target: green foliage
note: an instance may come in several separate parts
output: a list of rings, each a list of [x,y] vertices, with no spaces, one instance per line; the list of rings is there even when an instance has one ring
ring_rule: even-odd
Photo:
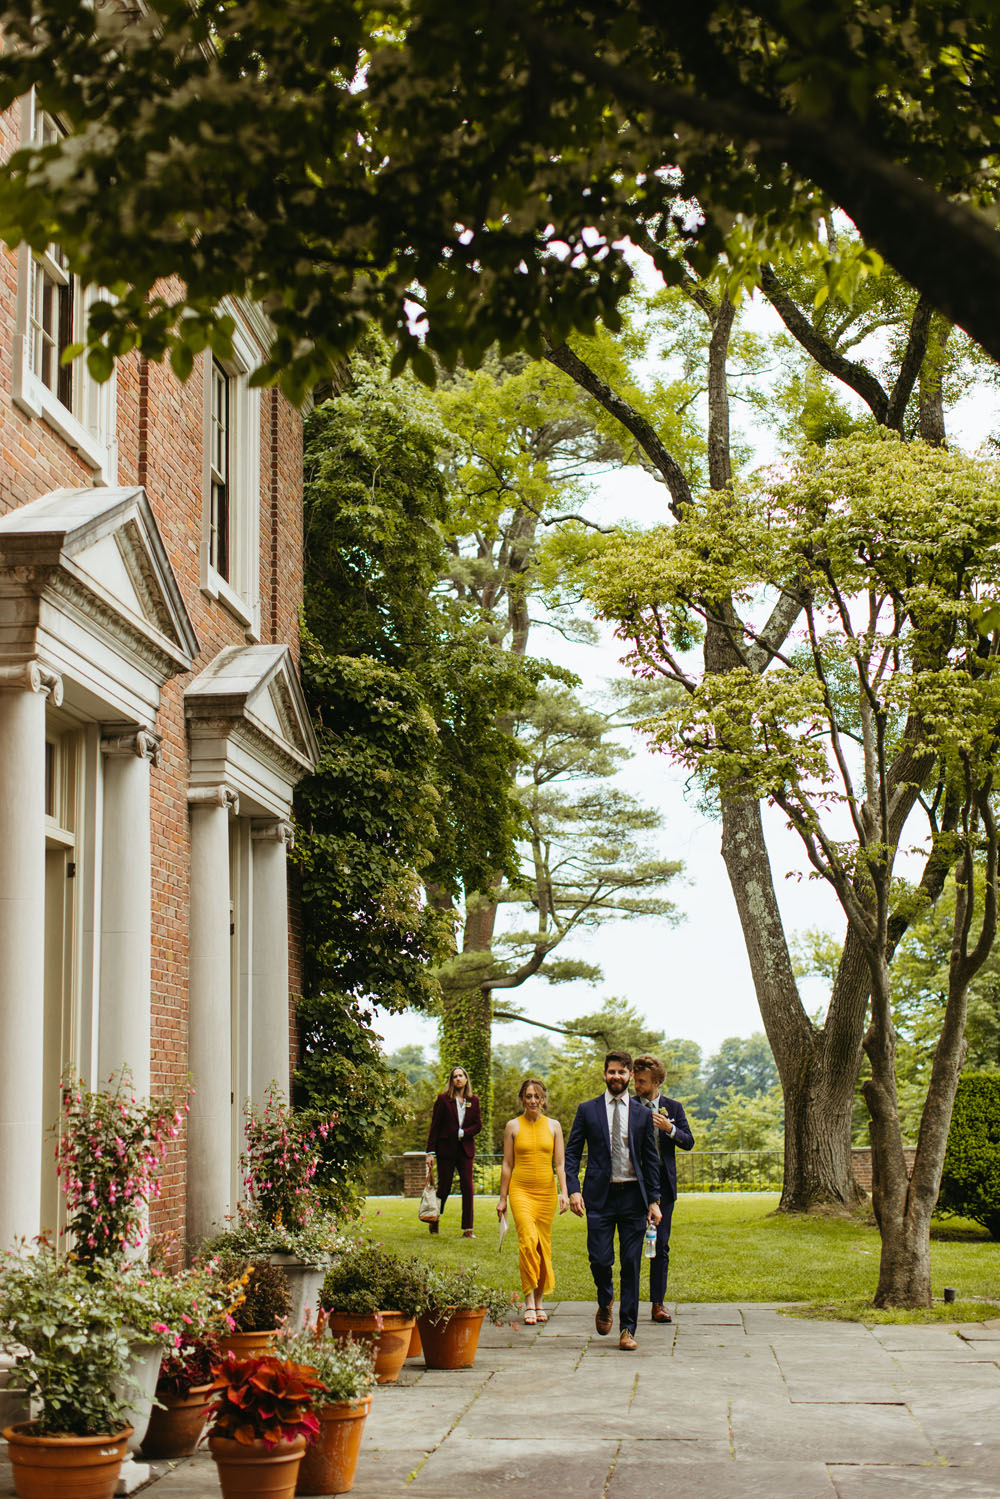
[[[698,1133],[697,1142],[700,1149],[716,1151],[756,1151],[781,1150],[783,1145],[784,1105],[780,1086],[748,1095],[739,1093],[732,1084],[722,1094],[716,1093],[711,1121],[706,1128]]]
[[[974,1220],[986,1227],[993,1239],[1000,1240],[1000,1075],[967,1073],[960,1078],[955,1098],[938,1202],[938,1210]]]
[[[454,1311],[483,1309],[490,1321],[499,1326],[508,1320],[519,1298],[492,1282],[481,1278],[472,1267],[446,1269],[435,1265],[428,1268],[426,1277],[427,1305],[424,1313],[433,1324],[446,1324]]]
[[[298,1329],[285,1328],[274,1342],[275,1351],[281,1358],[310,1367],[325,1387],[322,1404],[353,1403],[363,1398],[374,1384],[375,1345],[365,1340],[337,1339],[324,1332],[322,1317],[314,1328],[309,1326]]]
[[[154,11],[101,11],[56,0],[8,0],[0,15],[8,42],[0,66],[0,106],[38,90],[39,101],[70,129],[65,142],[14,153],[0,180],[0,233],[9,244],[62,242],[74,267],[117,294],[91,308],[91,366],[106,375],[112,358],[136,347],[187,375],[196,353],[210,346],[224,358],[231,335],[221,298],[245,294],[267,307],[274,329],[261,375],[301,398],[375,325],[385,328],[422,382],[434,383],[436,358],[475,366],[495,341],[507,352],[620,323],[619,304],[632,282],[627,243],[648,243],[669,286],[727,254],[734,297],[757,282],[764,260],[794,259],[803,244],[822,257],[816,308],[880,270],[879,255],[863,247],[823,243],[818,223],[837,201],[875,248],[989,346],[998,260],[977,210],[996,203],[997,42],[991,6],[916,1],[902,20],[895,8],[854,2],[808,9],[797,0],[729,7],[706,32],[682,7],[652,12],[631,0],[579,14],[552,0],[521,7],[473,1],[460,9],[432,0],[372,11],[350,0],[300,0],[278,8],[254,0],[233,9],[160,0]]]
[[[45,1434],[97,1435],[115,1432],[137,1392],[127,1374],[131,1354],[128,1329],[123,1325],[114,1295],[116,1271],[104,1272],[105,1261],[89,1266],[59,1255],[43,1244],[29,1252],[23,1244],[0,1259],[0,1345],[13,1360],[9,1388],[23,1390],[35,1406],[35,1431]]]
[[[228,1286],[228,1312],[238,1332],[270,1331],[288,1316],[291,1302],[287,1279],[282,1269],[265,1258],[248,1258],[239,1250],[226,1243],[224,1237],[205,1249],[220,1281]]]
[[[341,1247],[324,1281],[321,1293],[321,1306],[327,1311],[360,1315],[370,1315],[384,1311],[397,1311],[408,1317],[420,1315],[428,1304],[427,1267],[414,1256],[402,1257],[369,1240],[359,1240]]]
[[[721,1042],[719,1048],[704,1064],[702,1102],[704,1107],[715,1109],[724,1098],[739,1094],[754,1098],[770,1092],[778,1083],[778,1075],[773,1056],[765,1034],[759,1030],[748,1037],[728,1037]]]

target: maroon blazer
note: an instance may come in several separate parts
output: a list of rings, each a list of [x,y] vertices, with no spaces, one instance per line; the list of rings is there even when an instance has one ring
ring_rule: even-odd
[[[471,1158],[474,1154],[474,1137],[482,1128],[481,1112],[478,1097],[474,1095],[467,1100],[462,1139],[458,1137],[458,1113],[456,1101],[446,1092],[436,1097],[426,1147],[427,1152],[455,1159],[461,1154]]]

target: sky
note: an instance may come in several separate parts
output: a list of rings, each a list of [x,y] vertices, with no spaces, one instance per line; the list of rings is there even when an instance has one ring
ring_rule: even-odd
[[[707,1058],[727,1036],[748,1036],[762,1028],[736,908],[721,854],[721,824],[699,808],[694,791],[688,792],[683,774],[662,755],[649,753],[639,735],[625,730],[621,738],[634,753],[618,775],[623,787],[664,814],[656,855],[684,863],[683,874],[667,888],[679,918],[675,923],[657,917],[610,922],[575,939],[564,951],[603,968],[603,981],[550,985],[538,977],[496,996],[498,1005],[508,1000],[543,1023],[559,1025],[599,1008],[603,997],[623,997],[668,1037],[695,1040]],[[809,928],[821,928],[842,937],[845,924],[835,898],[823,881],[809,878],[800,842],[778,812],[765,810],[765,831],[786,932],[791,938]],[[631,520],[648,527],[666,517],[665,490],[642,471],[634,469],[602,476],[595,481],[596,514],[603,524]],[[606,628],[598,645],[574,645],[542,625],[532,632],[530,652],[570,667],[581,677],[585,696],[600,696],[608,679],[622,673],[619,644]],[[972,452],[1000,422],[1000,393],[993,389],[968,395],[948,416],[949,441]],[[396,1016],[378,1013],[374,1024],[389,1052],[412,1043],[436,1052],[436,1021],[409,1012]],[[494,1044],[546,1033],[520,1022],[495,1024]],[[809,979],[802,984],[803,1001],[811,1013],[826,1006],[826,990],[821,980]],[[767,433],[757,434],[760,462],[769,458]],[[769,309],[757,313],[765,328]]]

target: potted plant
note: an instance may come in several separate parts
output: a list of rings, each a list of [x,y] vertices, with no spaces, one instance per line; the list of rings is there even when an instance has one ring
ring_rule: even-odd
[[[478,1280],[470,1269],[449,1270],[429,1268],[426,1277],[426,1307],[418,1319],[426,1368],[448,1370],[470,1367],[474,1363],[483,1321],[486,1316],[496,1325],[501,1325],[507,1318],[516,1298],[493,1285]]]
[[[171,1334],[162,1314],[161,1289],[134,1256],[147,1237],[149,1203],[160,1195],[160,1174],[171,1140],[179,1136],[187,1101],[173,1097],[137,1098],[127,1067],[110,1077],[106,1091],[93,1091],[70,1072],[62,1079],[60,1121],[54,1126],[56,1165],[67,1210],[63,1233],[76,1261],[87,1268],[92,1279],[104,1277],[107,1293],[118,1297],[120,1318],[129,1336],[130,1356],[127,1379],[132,1394],[124,1418],[134,1428],[129,1449],[136,1449],[143,1437],[153,1401],[162,1349]]]
[[[320,1312],[315,1324],[281,1332],[277,1347],[282,1356],[311,1367],[327,1391],[314,1409],[320,1426],[317,1437],[304,1453],[296,1485],[297,1494],[324,1495],[347,1493],[353,1486],[365,1422],[371,1406],[371,1387],[374,1381],[373,1353],[370,1345],[349,1339],[337,1340],[326,1334],[324,1313]]]
[[[378,1384],[394,1383],[407,1357],[415,1319],[427,1304],[426,1268],[416,1257],[402,1257],[367,1239],[343,1244],[323,1282],[321,1302],[330,1332],[335,1336],[348,1336],[375,1344],[375,1371]]]
[[[27,1395],[34,1418],[5,1427],[16,1492],[24,1499],[66,1499],[66,1495],[86,1495],[90,1499],[112,1499],[132,1428],[125,1422],[125,1411],[135,1391],[128,1375],[130,1343],[105,1279],[73,1259],[60,1257],[44,1242],[32,1251],[8,1252],[0,1262],[0,1346],[15,1359],[9,1383]]]
[[[227,1326],[219,1341],[223,1352],[231,1351],[239,1358],[266,1351],[271,1346],[277,1327],[289,1316],[290,1300],[287,1281],[282,1269],[266,1258],[249,1259],[230,1250],[212,1257],[208,1263],[213,1272],[228,1289],[225,1319]]]
[[[202,1434],[211,1400],[215,1365],[222,1355],[218,1344],[214,1339],[193,1337],[163,1356],[155,1392],[156,1400],[141,1447],[142,1455],[148,1459],[176,1459],[193,1453]]]
[[[216,1464],[224,1499],[243,1499],[251,1493],[266,1493],[269,1499],[292,1499],[302,1455],[320,1428],[313,1406],[325,1388],[309,1367],[270,1354],[239,1360],[229,1353],[216,1364],[212,1389],[217,1397],[212,1410],[209,1449]]]
[[[311,1111],[294,1110],[288,1105],[276,1081],[271,1083],[261,1109],[248,1102],[244,1127],[246,1146],[241,1162],[247,1197],[229,1231],[234,1247],[254,1257],[267,1256],[280,1265],[289,1284],[292,1325],[299,1326],[307,1314],[315,1316],[319,1292],[337,1235],[331,1217],[316,1210],[316,1191],[313,1184],[320,1159],[320,1149],[335,1121]]]

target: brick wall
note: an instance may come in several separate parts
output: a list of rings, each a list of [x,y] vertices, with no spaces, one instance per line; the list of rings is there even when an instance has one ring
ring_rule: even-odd
[[[870,1193],[872,1189],[872,1153],[870,1147],[852,1147],[852,1172],[857,1182],[865,1191]],[[912,1173],[915,1156],[915,1147],[904,1147],[903,1153],[905,1158],[908,1175]]]
[[[203,488],[204,379],[200,361],[185,386],[176,380],[169,368],[130,355],[117,370],[118,484],[144,485],[200,644],[192,675],[201,671],[224,646],[247,643],[244,624],[200,588]],[[162,761],[151,773],[153,892],[152,903],[152,1086],[159,1092],[182,1087],[187,1073],[187,1026],[189,827],[186,797],[189,767],[182,696],[191,676],[181,676],[165,685],[157,727],[162,739]],[[302,586],[301,417],[276,391],[263,391],[260,403],[260,561],[261,641],[288,644],[298,660],[298,622]],[[18,267],[18,253],[0,249],[0,515],[59,487],[87,487],[95,480],[92,470],[44,420],[29,417],[12,403],[12,386]],[[153,1228],[184,1234],[184,1132],[172,1146],[162,1180],[162,1197],[153,1210]],[[293,880],[291,884],[290,1006],[301,985],[301,928]],[[19,120],[13,111],[0,118],[0,157],[19,145]]]

